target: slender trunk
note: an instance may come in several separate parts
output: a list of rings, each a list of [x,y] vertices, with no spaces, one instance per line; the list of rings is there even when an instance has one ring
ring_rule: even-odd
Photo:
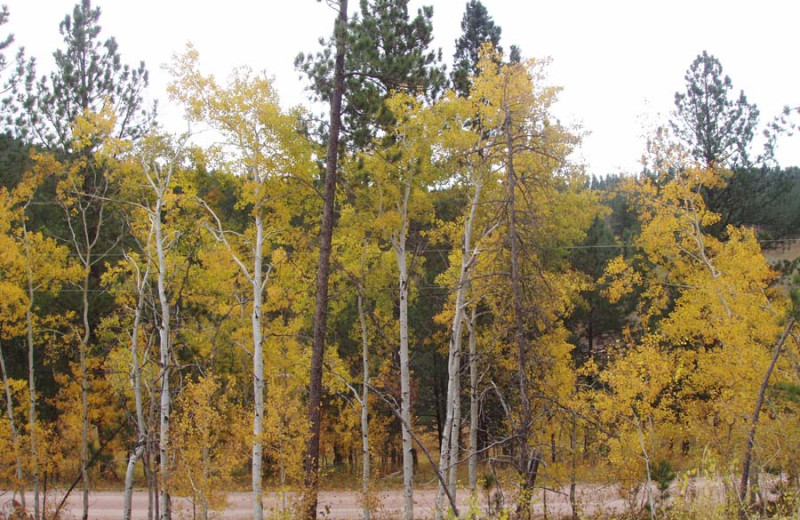
[[[33,324],[34,289],[33,282],[33,273],[30,265],[31,259],[30,245],[28,241],[27,230],[23,228],[26,251],[27,265],[27,275],[28,307],[26,311],[26,327],[28,350],[29,416],[29,425],[31,468],[33,483],[34,520],[41,520],[39,505],[39,474],[37,441],[36,392],[34,370],[34,347]]]
[[[281,458],[280,469],[280,476],[281,504],[281,513],[288,516],[288,508],[287,483],[287,478],[286,465]],[[279,438],[279,449],[281,454],[284,454],[283,439]]]
[[[393,239],[393,243],[399,272],[399,315],[400,337],[401,407],[401,419],[403,455],[404,511],[403,520],[413,520],[413,450],[411,428],[411,403],[409,353],[408,311],[408,280],[406,250],[406,240],[408,228],[408,216],[407,211],[411,188],[411,180],[408,178],[400,209],[401,215],[401,229]]]
[[[253,289],[252,331],[253,337],[253,368],[254,410],[252,460],[252,490],[253,520],[263,520],[262,471],[264,400],[264,390],[265,386],[264,377],[263,342],[262,327],[263,259],[264,224],[261,215],[257,214],[255,218],[256,230],[256,243],[254,254],[253,274],[251,282]]]
[[[42,516],[45,517],[45,513],[47,510],[46,502],[47,498],[48,482],[48,474],[46,469],[43,476],[43,490],[42,495],[43,493],[42,500],[41,509],[43,513]],[[57,514],[54,514],[53,517],[57,518]]]
[[[341,124],[341,109],[344,86],[344,67],[347,14],[347,0],[339,0],[339,12],[335,24],[334,35],[336,42],[336,53],[334,69],[333,90],[330,105],[330,125],[327,150],[323,212],[320,232],[319,255],[316,284],[315,312],[313,322],[313,331],[308,410],[308,417],[310,432],[307,443],[304,465],[306,494],[304,508],[305,519],[316,520],[317,509],[321,416],[322,371],[327,323],[328,287],[331,246],[334,223],[334,206],[338,165],[338,153]]]
[[[645,446],[644,438],[640,419],[637,414],[635,417],[642,454],[643,459],[645,463],[646,475],[646,480],[645,491],[649,506],[651,519],[655,520],[656,516],[655,502],[652,495],[651,484],[652,480],[651,473],[650,458]]]
[[[439,449],[441,455],[443,444],[443,436],[446,411],[446,384],[444,391],[444,397],[442,390],[441,379],[439,376],[440,371],[439,358],[438,354],[432,357],[433,367],[433,372],[434,376],[432,386],[434,404],[437,439]],[[445,414],[442,409],[442,403],[444,403]]]
[[[538,455],[530,449],[529,442],[532,419],[532,411],[528,391],[528,377],[527,373],[528,357],[528,348],[525,331],[523,312],[519,241],[515,200],[517,180],[514,163],[514,145],[512,131],[512,116],[508,112],[504,126],[507,149],[506,167],[508,222],[508,240],[511,252],[511,274],[514,336],[517,349],[517,374],[520,402],[520,415],[515,433],[517,440],[518,459],[516,463],[522,478],[521,498],[517,506],[517,517],[526,518],[530,515],[530,500],[538,469]]]
[[[207,497],[208,489],[209,453],[208,443],[206,442],[203,447],[202,456],[202,470],[201,493],[201,512],[202,520],[208,520],[208,501]]]
[[[468,323],[469,327],[469,357],[470,379],[470,409],[469,452],[468,475],[470,494],[477,499],[477,465],[478,439],[479,415],[478,388],[477,343],[477,325],[476,321],[477,311],[477,305],[473,304],[471,311],[471,316]]]
[[[145,452],[147,441],[147,433],[143,407],[141,380],[141,369],[138,357],[140,324],[145,302],[145,287],[149,278],[150,266],[149,261],[142,280],[139,281],[139,297],[135,311],[133,327],[131,338],[131,382],[134,394],[137,425],[137,442],[129,458],[125,479],[124,490],[123,520],[130,520],[132,507],[133,477],[136,463],[140,460]]]
[[[460,325],[456,325],[460,313],[457,296],[456,309],[448,357],[448,380],[444,426],[442,431],[440,447],[439,469],[446,481],[439,484],[436,500],[435,519],[440,520],[444,519],[444,512],[443,503],[445,494],[444,489],[446,484],[450,490],[450,465],[455,462],[452,458],[453,427],[455,418],[454,396],[456,395],[457,377],[456,366],[456,349],[460,347]],[[455,336],[458,329],[459,337]]]
[[[135,466],[138,461],[142,456],[145,450],[144,444],[138,439],[137,443],[132,453],[130,454],[126,470],[125,479],[123,515],[123,520],[131,520],[132,502],[133,482]]]
[[[408,333],[408,279],[405,255],[405,243],[403,243],[401,251],[398,255],[398,262],[400,269],[399,281],[400,287],[400,354],[401,376],[401,415],[403,419],[402,432],[403,458],[404,510],[403,520],[413,520],[413,451],[411,432],[411,402],[409,356]]]
[[[577,478],[577,419],[575,415],[572,416],[570,428],[570,442],[571,458],[570,477],[569,500],[572,512],[572,516],[573,520],[579,520],[579,515],[576,492]]]
[[[155,512],[154,518],[160,518],[160,503],[158,499],[160,492],[159,480],[154,471],[154,482],[155,486],[154,493],[154,498],[153,502],[154,506],[154,514]]]
[[[152,449],[155,445],[154,438],[154,433],[148,431],[147,442],[144,457],[144,465],[148,483],[148,520],[152,520],[159,518],[158,505],[158,480],[153,462],[153,451]],[[149,424],[155,424],[155,411],[156,407],[155,400],[155,393],[151,391],[150,396],[149,416],[150,418]]]
[[[460,426],[460,365],[463,324],[466,318],[465,312],[467,289],[469,285],[469,272],[473,263],[472,234],[481,192],[482,185],[481,181],[475,181],[469,215],[464,224],[461,263],[456,289],[456,298],[452,326],[448,362],[448,383],[445,422],[440,453],[440,469],[447,477],[451,494],[455,497],[456,491],[458,449]],[[443,503],[444,493],[441,485],[437,494],[436,509],[436,519],[440,520],[443,516]]]
[[[457,478],[458,460],[460,444],[460,435],[461,413],[460,392],[461,386],[460,381],[461,353],[459,349],[456,353],[454,365],[455,375],[455,380],[453,402],[453,422],[451,428],[450,454],[449,459],[449,477],[448,481],[451,495],[455,499],[457,492]]]
[[[445,479],[437,466],[435,461],[423,442],[414,434],[410,427],[405,428],[414,442],[416,442],[419,448],[423,453],[431,466],[439,483],[445,485]],[[374,393],[386,403],[393,414],[400,422],[404,426],[408,426],[405,422],[400,411],[398,411],[395,405],[395,401],[391,400],[379,392]],[[456,502],[449,492],[449,489],[446,485],[444,488],[455,517],[458,518],[460,515]]]
[[[79,349],[81,393],[81,435],[80,466],[82,485],[82,520],[88,520],[89,508],[89,489],[90,485],[87,466],[89,458],[88,439],[89,420],[88,403],[89,386],[87,360],[87,353],[91,331],[89,321],[89,303],[88,296],[90,273],[90,266],[88,260],[91,256],[87,254],[87,261],[84,265],[84,275],[82,287],[82,319],[84,330]]]
[[[7,411],[12,438],[12,443],[15,455],[15,474],[16,482],[14,486],[14,499],[19,492],[21,506],[23,510],[26,508],[25,495],[23,481],[22,456],[20,442],[13,409],[13,402],[6,369],[2,347],[0,347],[0,370],[2,370],[2,377],[6,399]]]
[[[169,382],[170,370],[169,364],[170,344],[170,307],[166,292],[166,264],[162,226],[162,214],[163,194],[162,190],[156,203],[156,210],[153,218],[156,240],[156,249],[158,264],[158,271],[157,284],[161,316],[159,332],[161,372],[160,413],[160,432],[159,447],[160,459],[161,493],[160,515],[161,520],[171,520],[171,511],[169,493],[169,454],[170,437],[169,428],[171,401]]]
[[[370,520],[371,516],[370,499],[370,453],[368,412],[369,413],[368,403],[369,373],[368,354],[369,356],[368,341],[368,332],[366,322],[365,312],[363,306],[363,297],[359,289],[358,300],[358,310],[362,336],[362,355],[363,385],[361,401],[361,425],[362,447],[362,492],[364,496],[363,513],[363,520]],[[363,259],[362,261],[362,271],[363,269]]]
[[[774,353],[761,385],[755,407],[753,412],[745,450],[744,460],[739,489],[740,513],[740,517],[746,516],[745,505],[745,500],[747,495],[749,475],[757,423],[764,400],[768,382],[776,364],[783,347],[795,323],[794,318],[791,318],[787,324],[781,337],[775,348]]]

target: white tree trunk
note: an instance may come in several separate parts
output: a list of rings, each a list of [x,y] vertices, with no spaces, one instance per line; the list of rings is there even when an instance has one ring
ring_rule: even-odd
[[[169,489],[170,463],[170,425],[171,405],[170,382],[171,324],[171,310],[166,288],[167,269],[166,258],[166,239],[162,225],[165,198],[177,160],[177,155],[170,158],[170,162],[164,167],[157,163],[153,167],[145,161],[143,165],[144,173],[155,195],[154,207],[148,210],[151,223],[151,231],[155,236],[155,243],[157,266],[157,287],[160,311],[159,340],[160,375],[159,410],[159,460],[160,494],[159,515],[162,520],[170,520],[171,513]],[[141,399],[141,393],[139,390],[136,405],[140,436],[145,432],[144,417]],[[137,364],[134,368],[134,385],[141,385],[141,379],[137,377],[139,369],[134,349],[133,354]],[[151,255],[148,243],[148,274]],[[140,299],[144,288],[145,282],[141,282]],[[141,298],[136,309],[139,314],[138,306],[143,305]],[[135,326],[134,334],[138,333]]]
[[[473,304],[471,311],[471,316],[468,323],[469,329],[469,358],[470,380],[470,418],[469,441],[469,452],[468,473],[469,487],[471,496],[477,497],[477,453],[478,429],[479,423],[478,419],[479,409],[478,390],[477,339],[477,325],[476,321],[477,315],[477,305]]]
[[[370,503],[369,497],[370,491],[370,453],[368,412],[369,366],[368,332],[363,302],[362,290],[359,288],[358,301],[358,310],[362,336],[362,356],[363,384],[361,402],[361,425],[362,447],[362,492],[364,496],[363,513],[363,520],[370,520],[371,516]]]
[[[123,520],[130,520],[132,507],[133,477],[136,463],[141,459],[146,447],[147,439],[147,431],[144,417],[141,378],[141,368],[138,357],[139,339],[139,329],[145,301],[145,290],[150,270],[150,259],[148,254],[148,263],[143,278],[137,281],[139,295],[135,312],[131,340],[131,383],[134,394],[137,425],[137,441],[133,451],[130,455],[125,477],[124,490]]]
[[[403,244],[398,260],[400,271],[399,281],[400,285],[400,354],[401,376],[401,413],[404,423],[402,427],[404,500],[404,520],[413,520],[413,460],[411,428],[411,406],[409,356],[408,333],[408,279],[405,255],[405,244]]]
[[[405,187],[404,197],[400,207],[401,217],[401,229],[392,239],[399,271],[399,310],[400,342],[401,402],[403,466],[404,500],[403,520],[413,520],[413,451],[411,429],[411,405],[409,357],[408,318],[408,279],[406,255],[406,243],[408,224],[408,204],[411,188],[409,179]]]
[[[448,480],[451,496],[455,499],[457,495],[457,480],[458,460],[460,444],[460,432],[461,416],[460,393],[461,386],[460,381],[461,353],[459,349],[455,354],[454,369],[455,373],[454,384],[453,415],[453,422],[451,428],[451,434],[449,463],[449,476]]]
[[[458,353],[460,349],[461,321],[454,317],[448,362],[448,382],[446,402],[446,413],[440,452],[439,470],[445,479],[452,495],[453,486],[451,480],[452,473],[450,469],[454,467],[457,460],[453,458],[454,451],[452,447],[454,440],[454,434],[456,419],[456,401],[458,397]],[[436,520],[444,519],[444,485],[440,482],[437,495],[435,516]],[[461,296],[460,289],[457,299],[455,316],[460,317],[459,298]]]
[[[234,261],[251,284],[253,292],[253,307],[251,317],[251,323],[253,342],[253,371],[254,405],[251,483],[252,489],[252,510],[253,520],[263,520],[262,462],[263,446],[264,398],[265,383],[264,378],[263,335],[263,292],[273,266],[269,265],[265,274],[263,253],[265,234],[263,218],[260,213],[260,206],[255,209],[254,221],[256,234],[256,241],[252,248],[253,262],[252,273],[239,257],[227,239],[220,219],[208,205],[201,201],[216,222],[216,230],[212,230],[218,241],[224,244]],[[261,184],[259,177],[255,176],[253,180]]]
[[[158,275],[157,280],[159,301],[161,313],[161,321],[159,329],[160,357],[161,367],[160,418],[160,434],[159,443],[161,486],[161,508],[160,515],[162,520],[170,520],[171,514],[168,485],[169,473],[169,454],[170,437],[169,428],[171,401],[169,382],[170,369],[169,365],[170,343],[170,307],[166,292],[166,263],[164,247],[164,238],[161,222],[163,197],[166,186],[159,191],[153,222],[156,238],[156,249],[158,265]],[[166,185],[170,183],[168,179]]]
[[[447,479],[451,494],[455,499],[456,491],[458,451],[460,424],[460,363],[463,326],[466,317],[465,313],[467,289],[469,285],[469,275],[476,253],[473,249],[472,238],[474,223],[481,192],[482,183],[473,178],[475,188],[470,207],[470,213],[464,223],[461,264],[456,289],[456,297],[449,348],[448,365],[448,382],[446,402],[446,414],[441,447],[439,469]],[[440,483],[436,503],[436,519],[440,520],[443,516],[444,489]]]
[[[253,274],[251,280],[253,291],[252,327],[253,341],[253,362],[254,410],[252,459],[252,486],[253,520],[263,520],[262,481],[262,456],[263,448],[262,444],[263,430],[264,400],[264,363],[263,356],[262,315],[263,268],[262,261],[264,233],[264,226],[261,216],[257,214],[255,218],[256,230],[256,243],[254,253]]]
[[[33,481],[34,520],[40,520],[39,478],[36,419],[36,393],[34,369],[34,347],[33,324],[34,289],[33,282],[33,272],[30,264],[31,260],[30,244],[28,240],[27,231],[23,225],[23,231],[26,249],[28,306],[26,310],[26,325],[28,353],[29,405],[29,423],[31,470]]]
[[[88,472],[89,456],[88,436],[89,430],[89,380],[87,359],[92,330],[89,318],[90,313],[89,288],[92,267],[100,262],[107,252],[95,255],[95,248],[102,235],[105,205],[106,186],[98,185],[100,191],[89,194],[81,191],[82,187],[72,186],[81,199],[87,200],[74,204],[62,199],[61,204],[66,216],[66,222],[70,231],[72,245],[83,270],[83,277],[80,287],[82,301],[81,308],[83,331],[79,346],[80,385],[81,391],[81,428],[80,469],[82,485],[82,520],[88,520],[89,510],[89,491],[90,485]],[[96,211],[96,215],[89,217],[90,211]]]
[[[158,510],[158,476],[156,471],[153,466],[152,453],[150,446],[152,439],[152,434],[148,434],[148,448],[144,454],[144,464],[148,485],[148,507],[147,520],[154,520],[160,516]],[[150,396],[149,410],[150,424],[155,424],[156,406],[156,393],[151,391]]]
[[[92,255],[86,255],[84,266],[84,276],[82,288],[82,317],[84,329],[84,334],[81,339],[79,350],[81,393],[81,435],[80,466],[82,485],[82,520],[88,520],[89,508],[89,489],[90,485],[88,471],[89,450],[88,445],[89,415],[88,402],[89,386],[87,360],[87,353],[91,330],[89,323],[89,303],[88,296],[90,272],[91,267],[88,260]]]
[[[0,370],[2,370],[2,377],[6,399],[7,411],[12,438],[12,443],[15,454],[15,477],[17,481],[14,487],[14,499],[19,491],[20,503],[23,510],[26,508],[24,487],[23,482],[22,457],[19,440],[13,408],[13,401],[8,379],[2,348],[0,346]]]

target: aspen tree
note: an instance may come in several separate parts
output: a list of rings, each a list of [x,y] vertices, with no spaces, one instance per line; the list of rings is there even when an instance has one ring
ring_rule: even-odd
[[[378,192],[373,198],[379,216],[375,221],[376,229],[392,245],[398,273],[400,385],[400,411],[403,445],[404,519],[409,520],[413,517],[413,441],[411,407],[411,387],[409,357],[409,326],[408,313],[411,290],[409,283],[409,264],[408,241],[412,220],[429,218],[432,213],[430,206],[431,202],[425,191],[442,175],[434,160],[432,144],[439,129],[437,118],[425,103],[407,94],[396,94],[387,103],[398,123],[392,130],[391,139],[393,143],[382,154],[364,158],[365,168],[373,174]]]
[[[293,177],[306,179],[311,170],[310,147],[296,132],[296,117],[281,110],[274,88],[264,74],[256,74],[245,68],[235,70],[227,85],[220,85],[213,76],[204,76],[198,70],[198,53],[190,46],[185,54],[177,58],[172,67],[173,81],[170,87],[171,96],[184,104],[190,121],[206,125],[222,136],[222,142],[209,156],[219,155],[221,168],[236,174],[241,207],[247,207],[251,220],[244,234],[229,229],[208,203],[201,201],[213,220],[208,229],[227,250],[250,284],[252,302],[251,325],[252,340],[254,409],[252,463],[253,520],[263,519],[262,474],[265,376],[264,359],[264,299],[266,287],[276,267],[286,260],[286,253],[275,244],[291,217],[283,202],[292,187],[289,183]]]
[[[630,180],[628,188],[640,206],[642,230],[636,241],[639,251],[627,258],[619,257],[609,262],[603,281],[612,303],[635,290],[640,293],[638,309],[640,324],[627,338],[628,348],[602,378],[609,382],[610,396],[603,396],[605,413],[614,414],[621,433],[630,431],[630,406],[624,407],[639,395],[646,395],[649,409],[637,412],[641,421],[652,421],[654,433],[662,445],[682,442],[686,446],[706,446],[727,461],[739,456],[738,450],[747,444],[747,424],[738,418],[751,413],[786,318],[787,298],[771,286],[776,276],[764,257],[753,230],[728,225],[725,238],[718,238],[708,231],[721,216],[708,209],[704,195],[707,189],[724,186],[724,171],[691,161],[683,148],[671,144],[663,131],[650,142],[653,175]],[[635,366],[650,366],[649,374],[633,374]],[[656,379],[652,366],[661,365]]]
[[[33,490],[33,515],[38,520],[44,514],[40,492],[40,456],[42,452],[39,441],[42,430],[38,420],[37,405],[35,350],[41,322],[46,321],[37,306],[37,294],[44,291],[57,296],[64,284],[74,281],[79,272],[68,261],[68,250],[43,234],[29,229],[27,212],[36,191],[46,176],[52,172],[55,164],[50,156],[35,155],[32,167],[23,176],[22,180],[10,194],[5,188],[0,189],[0,208],[3,218],[0,226],[1,236],[5,246],[0,253],[0,261],[4,275],[2,286],[5,297],[0,316],[3,336],[24,334],[27,350],[28,372],[28,453]],[[4,383],[7,403],[11,407],[10,392],[4,369]],[[18,460],[17,478],[21,478],[21,467]],[[59,320],[49,320],[60,326]]]
[[[464,213],[451,227],[442,222],[440,228],[450,235],[453,242],[461,245],[451,253],[451,268],[440,281],[452,291],[454,300],[450,322],[450,336],[448,354],[448,378],[445,419],[439,465],[439,470],[446,474],[451,496],[456,496],[456,474],[458,463],[460,428],[460,381],[463,328],[466,323],[469,328],[468,307],[474,313],[477,303],[468,301],[473,268],[479,259],[481,241],[490,235],[499,224],[495,215],[479,214],[479,208],[485,207],[484,186],[491,195],[496,195],[499,179],[491,164],[491,149],[495,143],[481,125],[481,114],[486,105],[478,96],[465,98],[449,93],[436,104],[434,110],[441,115],[442,138],[441,149],[443,168],[453,172],[451,179],[464,189],[468,198]],[[476,356],[473,333],[470,329],[470,351],[471,395],[475,397],[471,379],[477,377]],[[437,497],[437,517],[442,518],[444,493],[441,484]],[[472,442],[470,449],[474,451],[474,429],[478,425],[471,423],[470,438]],[[470,406],[471,414],[476,415],[477,400],[473,399]],[[470,457],[472,466],[471,477],[475,471],[472,453]]]
[[[570,350],[564,320],[570,313],[578,293],[585,285],[582,276],[572,270],[566,262],[566,248],[582,240],[597,210],[593,196],[583,190],[584,178],[581,168],[570,163],[568,156],[579,138],[552,118],[550,111],[560,89],[547,85],[545,78],[546,61],[529,60],[521,63],[504,63],[489,51],[484,54],[471,95],[485,105],[480,112],[481,130],[494,139],[490,159],[504,178],[501,185],[504,191],[497,209],[502,218],[501,223],[489,239],[492,251],[477,273],[504,273],[487,292],[485,302],[492,313],[496,332],[494,342],[513,347],[514,358],[495,363],[514,373],[513,383],[499,380],[492,385],[511,431],[508,442],[514,445],[508,461],[518,475],[520,490],[516,510],[517,517],[526,518],[530,513],[530,498],[543,461],[542,446],[559,401],[565,398],[574,383],[568,354]],[[498,366],[492,377],[506,378]]]

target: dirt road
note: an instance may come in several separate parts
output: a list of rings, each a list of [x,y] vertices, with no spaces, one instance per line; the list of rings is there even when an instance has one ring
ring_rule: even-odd
[[[362,511],[358,493],[351,491],[321,491],[319,501],[320,518],[331,520],[360,520]],[[598,486],[581,486],[580,501],[583,511],[623,511],[627,506],[611,488]],[[90,493],[90,505],[89,520],[117,520],[122,518],[123,492],[99,491]],[[538,493],[534,498],[534,508],[537,514],[543,514],[546,506],[550,519],[572,514],[568,498],[564,490],[560,492]],[[214,512],[210,518],[223,519],[243,519],[251,517],[251,499],[249,493],[231,493],[228,497],[228,507],[223,511]],[[401,490],[392,490],[379,493],[380,504],[376,516],[380,520],[396,519],[402,517],[403,499]],[[415,518],[420,519],[432,518],[436,493],[436,489],[424,488],[414,490]],[[284,506],[284,497],[277,493],[267,493],[265,497],[265,518],[278,517]],[[67,501],[61,515],[61,520],[80,519],[81,507],[80,493],[73,493]],[[132,520],[147,520],[147,496],[144,491],[134,492]],[[192,507],[190,501],[184,498],[173,498],[173,519],[192,519]],[[10,492],[0,492],[0,519],[12,509]],[[46,506],[51,512],[62,496],[53,493],[48,496]],[[460,510],[466,510],[467,492],[462,490],[458,493]],[[286,507],[291,507],[293,495],[287,494],[285,498]],[[32,503],[32,493],[26,494],[28,504]],[[482,496],[481,507],[486,508],[486,499]]]

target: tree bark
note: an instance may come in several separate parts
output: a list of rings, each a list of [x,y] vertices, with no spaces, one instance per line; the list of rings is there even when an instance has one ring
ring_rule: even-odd
[[[12,438],[12,443],[15,454],[15,472],[16,482],[14,486],[14,498],[16,498],[16,494],[19,493],[21,506],[23,510],[26,508],[25,495],[23,481],[22,456],[13,408],[13,402],[6,369],[2,348],[0,345],[0,370],[2,370],[2,377],[7,408],[7,412]]]
[[[411,400],[409,354],[408,309],[408,282],[406,241],[408,229],[408,206],[411,189],[411,179],[406,179],[403,198],[399,209],[401,213],[401,229],[392,239],[399,272],[399,310],[400,342],[399,349],[401,380],[401,426],[402,430],[403,462],[404,505],[403,520],[413,520],[413,475],[414,467],[411,425]]]
[[[769,380],[784,345],[795,323],[794,318],[790,318],[780,339],[777,344],[770,364],[765,375],[760,388],[759,393],[751,419],[751,423],[746,443],[744,459],[739,489],[740,513],[741,518],[746,517],[745,501],[746,501],[751,462],[755,436],[758,419],[760,414]]]
[[[161,520],[170,520],[171,512],[168,483],[169,475],[169,456],[170,434],[169,428],[171,401],[169,381],[170,371],[169,361],[170,347],[170,307],[166,292],[166,264],[162,224],[162,208],[165,186],[158,194],[155,213],[152,218],[155,230],[158,267],[157,285],[161,314],[159,333],[161,373],[160,406],[160,436],[159,441],[161,488]],[[169,184],[168,178],[165,185]]]
[[[334,35],[336,42],[336,53],[334,69],[333,90],[330,105],[330,128],[326,159],[325,186],[323,198],[323,212],[320,233],[319,256],[317,270],[315,308],[313,323],[313,331],[308,410],[309,433],[304,464],[305,476],[305,519],[314,520],[317,513],[321,416],[322,370],[327,326],[328,288],[331,246],[334,223],[334,206],[338,168],[339,137],[341,128],[341,109],[344,86],[344,67],[347,14],[347,0],[339,0],[339,11],[335,24]]]
[[[370,499],[370,458],[369,427],[368,416],[369,410],[368,406],[369,378],[369,369],[368,358],[369,354],[367,329],[365,313],[363,306],[363,301],[362,290],[359,288],[358,301],[358,310],[362,336],[362,357],[363,385],[361,401],[361,425],[362,447],[362,492],[364,496],[363,515],[363,520],[370,520],[371,516]]]
[[[88,261],[90,254],[88,254],[84,266],[84,275],[82,287],[82,318],[84,330],[79,349],[81,396],[81,437],[80,466],[82,485],[82,520],[88,520],[89,506],[89,489],[90,485],[87,466],[89,457],[88,440],[89,417],[88,402],[89,387],[87,361],[87,353],[91,332],[89,321],[89,307],[88,294],[91,271],[91,266]]]
[[[447,478],[451,495],[456,496],[457,465],[461,414],[460,409],[460,384],[461,350],[463,326],[466,319],[466,300],[469,283],[469,275],[476,253],[473,249],[472,235],[483,182],[475,175],[480,175],[473,171],[472,178],[474,189],[467,219],[465,220],[462,238],[462,252],[459,276],[456,287],[456,299],[451,334],[448,363],[448,383],[446,416],[440,456],[440,469]],[[437,494],[436,509],[436,520],[442,520],[444,512],[442,507],[444,494],[441,485]]]
[[[261,215],[257,214],[255,218],[256,230],[256,244],[254,252],[253,275],[251,281],[253,289],[253,307],[251,319],[254,351],[253,358],[254,411],[251,484],[253,495],[253,520],[263,520],[262,471],[263,437],[264,403],[264,369],[262,323],[262,319],[263,263],[264,226]]]
[[[457,479],[458,461],[460,445],[461,407],[460,397],[461,389],[460,377],[461,361],[461,350],[456,353],[454,368],[456,374],[454,387],[453,406],[453,422],[451,428],[451,434],[449,464],[449,473],[448,482],[450,489],[450,494],[455,498],[457,494]]]
[[[138,281],[139,296],[135,313],[131,341],[131,383],[134,394],[137,429],[137,442],[129,458],[125,479],[124,488],[123,520],[130,520],[132,507],[133,477],[136,463],[141,459],[146,449],[148,435],[144,416],[141,380],[141,369],[138,357],[140,322],[144,311],[145,297],[145,290],[150,271],[150,255],[148,255],[148,264],[142,279]]]
[[[468,477],[470,493],[473,498],[477,498],[477,466],[479,414],[478,388],[477,341],[477,325],[476,321],[477,313],[477,306],[473,304],[470,319],[468,323],[469,329],[469,357],[470,379],[470,418],[469,441],[469,450]]]
[[[522,297],[522,285],[520,263],[520,242],[517,229],[516,196],[517,177],[514,162],[514,153],[513,120],[510,109],[507,105],[504,126],[504,132],[506,140],[506,155],[505,166],[506,172],[508,223],[508,239],[511,255],[511,274],[514,336],[517,349],[517,374],[520,403],[520,415],[515,433],[517,444],[518,459],[516,465],[522,479],[521,486],[521,493],[516,513],[518,518],[527,518],[530,514],[530,500],[538,469],[538,454],[530,449],[529,442],[532,419],[532,410],[528,392],[528,377],[527,373],[528,357],[528,348],[525,332]]]
[[[572,520],[578,520],[580,516],[576,493],[577,489],[577,417],[573,414],[570,425],[570,448],[571,452],[570,475],[569,500],[572,513]]]
[[[28,353],[29,412],[29,424],[31,467],[33,482],[34,520],[40,520],[39,479],[37,436],[36,425],[37,420],[36,413],[36,393],[34,369],[34,347],[33,324],[34,289],[33,282],[33,272],[30,264],[31,260],[30,244],[28,239],[27,230],[23,225],[23,235],[26,249],[28,306],[26,310],[26,326]]]
[[[70,232],[71,242],[83,270],[83,278],[80,285],[81,297],[81,310],[83,331],[78,348],[80,373],[81,403],[81,432],[80,465],[82,488],[82,520],[88,520],[89,508],[89,491],[90,485],[88,473],[89,457],[88,437],[89,423],[89,385],[88,364],[89,346],[92,336],[92,324],[90,320],[90,307],[89,294],[91,281],[100,275],[94,271],[100,264],[101,260],[109,254],[109,249],[104,253],[96,254],[96,247],[103,235],[105,207],[108,185],[103,172],[98,170],[87,171],[79,188],[73,183],[73,188],[79,195],[77,202],[65,200],[60,201],[66,217],[66,222]]]

